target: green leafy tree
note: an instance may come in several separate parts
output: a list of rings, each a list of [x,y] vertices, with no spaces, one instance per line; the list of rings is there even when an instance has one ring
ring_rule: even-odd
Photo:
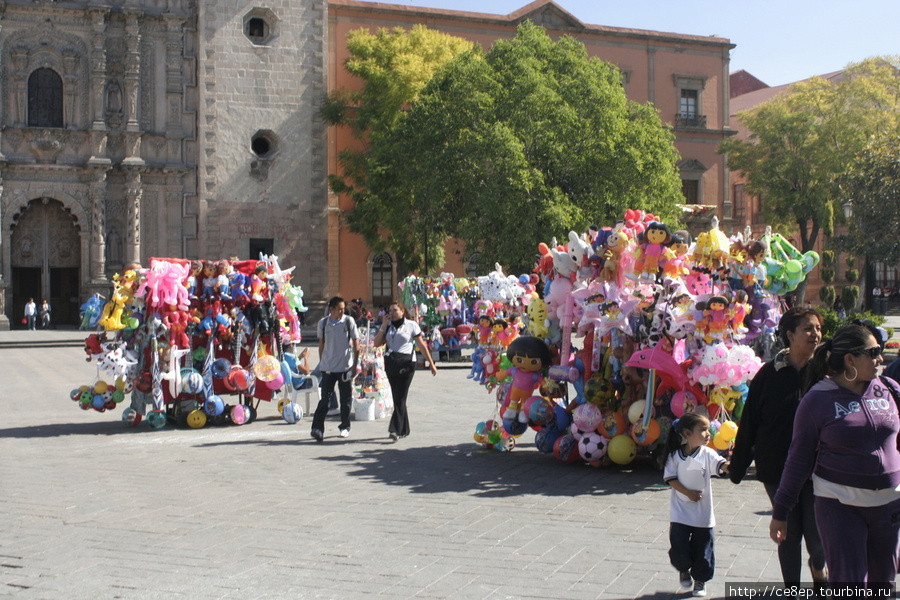
[[[344,67],[363,82],[360,90],[337,90],[326,97],[321,110],[322,117],[330,124],[349,127],[358,144],[339,152],[340,172],[329,175],[330,188],[336,193],[350,195],[362,210],[353,211],[347,216],[350,230],[362,235],[372,249],[379,252],[390,246],[395,251],[402,266],[405,259],[415,254],[418,248],[392,232],[403,230],[404,216],[385,209],[379,199],[370,199],[369,178],[383,169],[372,151],[373,146],[381,145],[401,117],[404,108],[414,101],[421,90],[439,68],[459,53],[472,47],[472,42],[417,25],[408,30],[399,27],[392,30],[380,29],[374,33],[365,28],[348,33],[349,58]],[[441,252],[439,245],[435,245],[434,252]]]
[[[896,129],[872,137],[867,145],[857,156],[839,182],[843,193],[843,200],[852,202],[854,217],[849,224],[849,233],[842,241],[844,248],[859,256],[866,255],[872,260],[894,264],[900,261],[900,236],[896,235],[900,228],[900,140]]]
[[[607,224],[621,218],[626,207],[648,210],[672,223],[678,214],[675,204],[683,200],[675,164],[679,157],[670,131],[662,124],[655,108],[627,100],[617,67],[588,56],[583,44],[566,36],[555,42],[539,27],[525,21],[514,39],[499,41],[485,54],[479,47],[459,55],[436,74],[401,119],[391,135],[376,151],[385,169],[369,182],[383,209],[405,217],[405,233],[391,232],[415,245],[424,241],[423,231],[433,238],[459,237],[470,250],[480,251],[483,264],[501,263],[514,273],[530,268],[538,243],[556,235],[563,240],[569,230],[581,231],[592,223]]]
[[[723,142],[719,151],[727,155],[729,166],[746,174],[748,191],[764,197],[764,217],[774,225],[799,232],[801,253],[814,249],[819,234],[832,235],[836,213],[841,216],[839,177],[875,132],[896,129],[900,104],[900,84],[893,58],[877,58],[849,66],[842,77],[831,80],[815,78],[794,85],[785,93],[748,111],[739,113],[738,120],[751,132],[748,140],[732,138]],[[805,289],[805,281],[797,293],[802,299]]]
[[[822,254],[820,269],[820,276],[824,284],[819,291],[819,299],[826,307],[833,307],[836,296],[836,292],[834,288],[831,284],[835,276],[835,253],[831,250],[825,250]]]

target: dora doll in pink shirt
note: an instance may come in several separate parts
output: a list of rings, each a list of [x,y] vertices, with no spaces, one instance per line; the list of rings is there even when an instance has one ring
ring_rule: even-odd
[[[543,340],[533,337],[518,337],[510,345],[507,351],[507,357],[513,366],[506,371],[498,373],[498,381],[509,375],[513,377],[508,396],[508,404],[501,415],[503,419],[516,419],[520,422],[527,423],[528,417],[523,410],[524,403],[544,381],[543,370],[548,367],[551,359],[550,351],[547,345]]]

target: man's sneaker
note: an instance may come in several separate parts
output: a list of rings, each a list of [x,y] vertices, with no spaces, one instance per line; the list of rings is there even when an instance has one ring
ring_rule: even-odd
[[[394,432],[390,432],[389,434],[389,438],[394,442],[398,441],[399,437],[399,435],[398,434]]]
[[[321,430],[317,429],[313,429],[312,431],[311,429],[311,437],[315,439],[318,443],[323,441],[323,433]]]
[[[705,597],[707,594],[705,587],[705,582],[699,581],[694,581],[692,596],[697,597]]]
[[[341,429],[340,432],[340,436],[341,438],[345,438],[349,437],[350,433],[350,430],[348,429]]]
[[[691,589],[692,583],[692,578],[689,571],[679,572],[679,582],[681,590],[686,590]]]

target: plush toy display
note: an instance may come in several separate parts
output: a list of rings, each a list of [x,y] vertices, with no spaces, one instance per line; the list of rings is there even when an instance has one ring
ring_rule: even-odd
[[[276,257],[262,255],[258,261],[189,261],[181,259],[151,259],[149,269],[129,270],[113,278],[114,292],[105,306],[97,295],[83,306],[82,327],[95,327],[101,330],[88,336],[84,345],[89,361],[97,360],[98,380],[91,386],[83,386],[71,394],[82,409],[112,410],[131,392],[131,406],[122,419],[129,427],[145,421],[150,428],[160,428],[173,421],[196,429],[210,424],[243,424],[253,421],[259,401],[272,399],[285,383],[279,357],[284,354],[284,347],[301,341],[297,312],[304,312],[301,287],[288,283],[292,269],[281,270]],[[235,394],[238,404],[228,406],[222,398]],[[101,373],[113,378],[114,384],[104,383]]]
[[[648,455],[659,461],[670,424],[687,410],[705,411],[719,427],[710,443],[720,452],[730,451],[750,380],[772,354],[782,301],[777,295],[794,289],[819,260],[815,253],[800,254],[786,239],[768,229],[762,239],[754,239],[749,230],[728,238],[713,217],[710,229],[700,232],[695,242],[687,231],[672,231],[651,214],[629,209],[614,226],[592,226],[581,235],[569,232],[569,245],[539,244],[535,272],[544,293],[519,307],[527,319],[526,337],[515,339],[499,366],[494,360],[497,335],[484,333],[470,377],[498,395],[492,418],[476,426],[475,441],[489,448],[511,451],[524,423],[535,429],[536,448],[567,462],[579,458],[592,464],[628,464],[638,456]],[[530,349],[530,344],[549,345],[550,358]]]

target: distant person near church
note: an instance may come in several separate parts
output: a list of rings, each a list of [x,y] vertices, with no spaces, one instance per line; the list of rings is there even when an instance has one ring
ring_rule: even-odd
[[[41,306],[38,311],[38,315],[40,319],[42,329],[49,329],[51,322],[51,308],[47,300],[44,299]]]
[[[29,298],[27,303],[26,303],[24,312],[26,328],[29,330],[36,330],[35,320],[36,321],[37,308],[33,298]]]

